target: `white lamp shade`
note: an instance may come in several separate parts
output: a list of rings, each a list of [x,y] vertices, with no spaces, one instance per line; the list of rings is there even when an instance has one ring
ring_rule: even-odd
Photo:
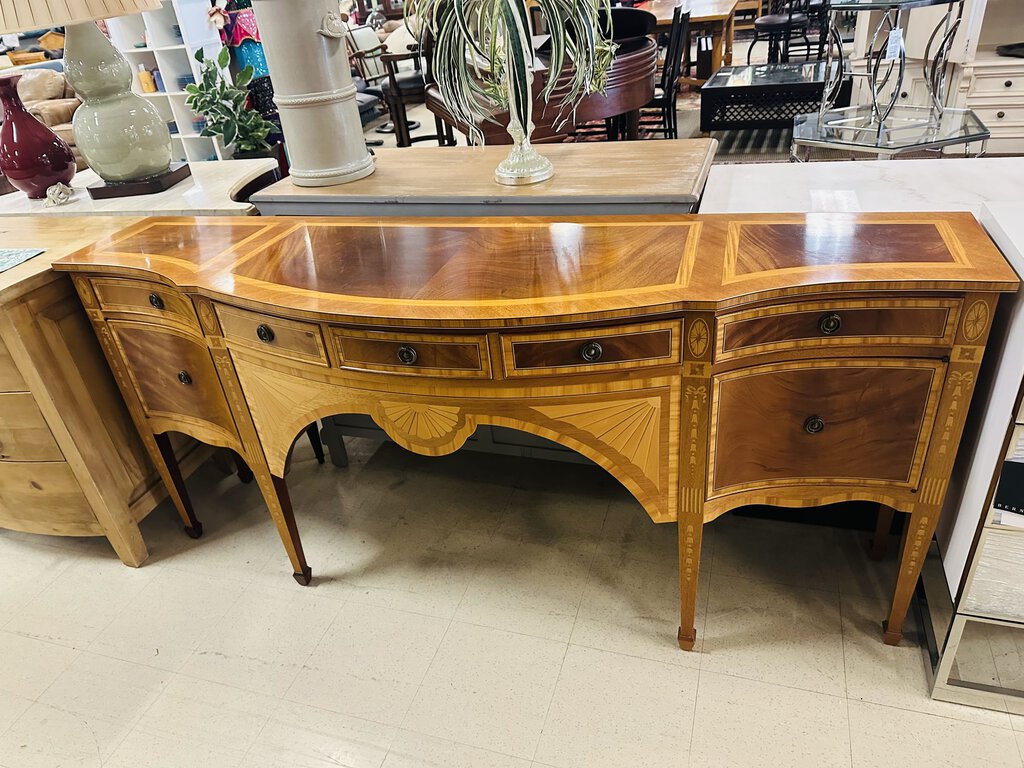
[[[10,33],[31,30],[133,14],[138,12],[158,10],[162,5],[161,0],[0,0],[0,33]]]

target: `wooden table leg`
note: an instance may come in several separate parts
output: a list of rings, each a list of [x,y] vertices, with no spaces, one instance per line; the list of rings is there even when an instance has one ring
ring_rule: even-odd
[[[202,524],[196,519],[188,492],[181,474],[175,454],[168,435],[164,433],[151,436],[159,453],[161,461],[157,462],[157,468],[167,488],[169,494],[185,526],[184,530],[190,538],[199,538],[203,531]]]
[[[634,110],[623,115],[625,125],[626,140],[637,140],[639,137],[639,121],[640,115],[639,110]]]
[[[725,49],[724,64],[727,66],[732,65],[733,59],[733,49],[735,29],[735,13],[732,13],[725,22],[724,41],[725,39]]]
[[[875,531],[869,540],[867,549],[869,558],[875,561],[880,561],[885,557],[892,524],[895,514],[895,510],[887,505],[879,503]]]
[[[712,36],[712,62],[711,75],[718,71],[723,65],[725,41],[723,22],[715,22],[710,29]]]
[[[319,432],[319,422],[314,422],[306,428],[306,433],[318,462],[321,465],[325,463],[325,455]]]
[[[306,562],[285,479],[273,475],[264,467],[255,470],[256,478],[267,505],[293,568],[293,577],[300,585],[307,586],[311,580],[311,570]]]
[[[884,642],[888,645],[898,645],[902,638],[902,627],[922,569],[925,557],[936,528],[941,508],[921,506],[910,514],[908,524],[902,541],[898,575],[889,615],[884,625]]]

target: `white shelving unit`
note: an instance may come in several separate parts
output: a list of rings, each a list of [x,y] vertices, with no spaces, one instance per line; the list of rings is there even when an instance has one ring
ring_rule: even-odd
[[[209,0],[164,0],[162,7],[156,11],[111,19],[106,22],[112,42],[128,58],[134,73],[133,89],[155,105],[172,128],[172,151],[175,159],[192,163],[210,160],[227,159],[228,155],[219,141],[200,136],[194,121],[199,117],[186,104],[185,83],[199,79],[199,66],[193,55],[201,48],[209,56],[216,56],[222,45],[218,32],[208,19]],[[141,63],[148,70],[159,69],[165,88],[163,92],[143,93],[137,69]]]

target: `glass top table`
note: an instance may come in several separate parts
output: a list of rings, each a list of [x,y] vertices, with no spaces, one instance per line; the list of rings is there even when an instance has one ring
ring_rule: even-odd
[[[917,8],[951,4],[958,0],[832,0],[828,8],[833,11],[848,11],[894,10],[901,9],[906,10]]]
[[[825,80],[826,61],[816,61],[804,63],[783,63],[722,67],[702,87],[702,91],[719,88],[768,87],[780,85],[815,85],[820,89]]]
[[[972,110],[947,108],[938,116],[929,107],[897,106],[883,125],[878,123],[870,105],[859,105],[846,108],[796,116],[794,123],[793,154],[797,158],[798,149],[815,147],[871,153],[886,157],[904,153],[987,141],[991,133]]]

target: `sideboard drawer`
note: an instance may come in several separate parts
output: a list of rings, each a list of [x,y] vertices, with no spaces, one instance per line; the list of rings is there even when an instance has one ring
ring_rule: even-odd
[[[482,336],[468,336],[421,334],[402,334],[331,328],[331,334],[342,368],[362,370],[481,379],[490,378],[491,372],[486,338]]]
[[[944,378],[945,363],[937,360],[864,360],[798,362],[754,367],[715,376],[712,388],[711,496],[773,485],[820,483],[883,484],[912,488],[917,485]]]
[[[961,301],[956,299],[923,299],[919,300],[860,300],[809,302],[742,311],[722,316],[718,322],[716,360],[721,361],[743,356],[804,347],[863,345],[920,346],[952,346]]]
[[[224,305],[218,305],[216,311],[225,339],[234,344],[304,362],[325,366],[329,365],[319,324],[279,318]]]
[[[110,320],[109,325],[147,416],[172,418],[183,423],[207,423],[232,435],[236,434],[234,423],[208,348],[202,339],[173,329],[154,325]]]
[[[0,461],[62,461],[64,457],[32,394],[28,393],[0,393]]]
[[[594,372],[606,370],[624,370],[680,363],[680,322],[663,323],[549,333],[504,335],[501,340],[505,376],[512,377]]]
[[[197,318],[190,300],[173,289],[158,283],[141,280],[114,278],[95,278],[91,281],[93,290],[103,312],[141,314],[152,318],[183,323],[198,330]]]

